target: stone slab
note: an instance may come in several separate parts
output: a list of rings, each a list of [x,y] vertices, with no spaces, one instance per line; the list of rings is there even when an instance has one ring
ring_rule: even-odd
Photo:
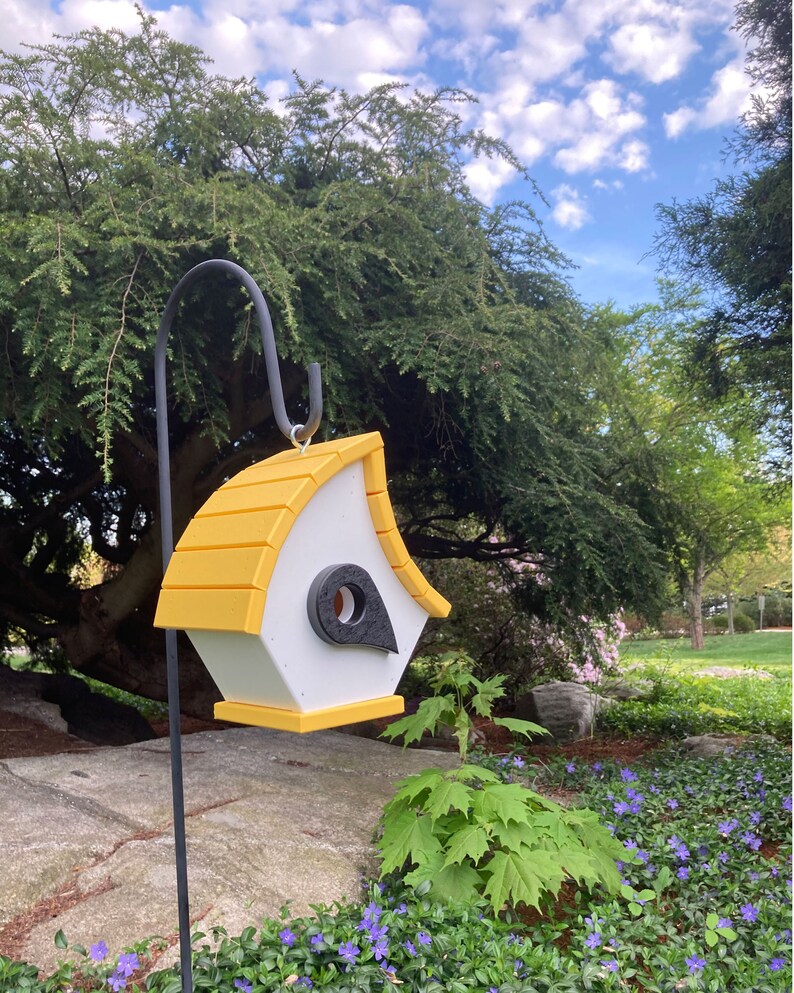
[[[298,736],[257,727],[197,733],[183,739],[183,756],[191,917],[200,918],[202,930],[221,923],[233,934],[274,914],[289,900],[292,913],[307,913],[310,904],[358,897],[361,872],[372,868],[372,835],[381,810],[398,779],[432,765],[453,767],[456,757],[446,752],[403,750],[392,745],[331,731]],[[62,928],[69,941],[87,944],[104,939],[114,954],[148,935],[174,936],[177,918],[168,739],[161,739],[132,745],[42,757],[13,759],[0,764],[0,839],[4,884],[0,889],[0,924],[13,920],[69,884],[71,897],[44,922],[31,927],[18,951],[24,959],[51,971],[59,954],[52,943],[55,932]]]

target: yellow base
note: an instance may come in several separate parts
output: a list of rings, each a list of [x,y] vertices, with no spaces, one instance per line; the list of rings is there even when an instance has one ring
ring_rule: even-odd
[[[304,713],[232,701],[220,701],[214,705],[214,717],[219,720],[302,733],[341,726],[362,721],[404,713],[404,698],[394,695]]]

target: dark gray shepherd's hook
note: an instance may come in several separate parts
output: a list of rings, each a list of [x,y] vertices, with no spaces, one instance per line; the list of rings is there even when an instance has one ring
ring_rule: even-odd
[[[295,424],[287,417],[271,318],[263,294],[249,273],[238,265],[227,260],[213,259],[196,265],[180,280],[169,297],[159,327],[155,350],[155,390],[163,572],[167,569],[174,546],[173,534],[166,382],[166,356],[168,335],[180,301],[189,288],[202,276],[216,270],[234,276],[249,292],[253,300],[261,332],[269,387],[273,411],[279,429],[297,447],[307,443],[318,427],[322,416],[322,397],[320,367],[316,362],[309,365],[309,414],[305,424]],[[178,665],[176,631],[168,628],[165,633],[166,644],[170,747],[181,971],[183,993],[192,993],[192,973],[181,742]]]

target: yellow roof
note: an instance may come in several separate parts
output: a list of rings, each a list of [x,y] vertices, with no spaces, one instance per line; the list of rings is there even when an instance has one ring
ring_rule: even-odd
[[[382,437],[378,431],[310,446],[304,453],[293,448],[245,469],[219,488],[196,513],[178,542],[165,575],[154,621],[156,627],[202,630],[223,630],[256,634],[260,632],[267,590],[279,551],[297,517],[321,486],[347,465],[362,459],[368,504],[375,531],[393,571],[411,596],[432,616],[446,617],[451,605],[431,586],[411,559],[398,530],[388,495]]]

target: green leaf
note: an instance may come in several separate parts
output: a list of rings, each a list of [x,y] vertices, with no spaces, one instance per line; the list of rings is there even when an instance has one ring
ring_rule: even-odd
[[[59,949],[63,950],[68,948],[68,942],[66,937],[63,931],[59,929],[55,935],[54,940],[55,946]]]
[[[719,919],[717,914],[712,912],[707,915],[706,920],[706,927],[710,929],[715,929]]]
[[[404,736],[404,748],[412,742],[420,740],[425,732],[433,734],[438,724],[442,723],[452,725],[455,718],[456,707],[454,699],[447,695],[439,695],[423,699],[415,714],[407,716],[389,725],[381,732],[381,736],[389,739]]]
[[[512,820],[518,822],[526,821],[527,817],[526,792],[523,787],[518,784],[495,783],[497,784],[486,784],[483,789],[475,794],[473,804],[475,816],[481,822],[501,821],[507,823]]]
[[[479,897],[479,892],[482,886],[482,878],[479,872],[471,866],[456,864],[443,866],[433,877],[431,893],[438,900],[450,900],[460,903],[472,902]]]
[[[463,862],[468,857],[476,865],[489,848],[490,840],[488,833],[484,828],[476,824],[471,824],[453,833],[447,844],[445,866]]]
[[[472,791],[462,783],[442,779],[440,783],[434,787],[423,805],[424,809],[433,821],[448,813],[450,809],[459,810],[465,812],[470,808],[472,797]]]
[[[705,941],[708,946],[712,948],[718,944],[719,939],[717,934],[712,930],[707,930],[705,933]]]
[[[401,868],[406,861],[417,862],[425,861],[429,857],[441,851],[440,843],[433,833],[431,821],[427,816],[417,816],[412,810],[402,812],[394,818],[384,816],[383,822],[384,826],[380,844],[382,853],[381,876],[392,870]]]
[[[455,737],[458,741],[459,753],[462,762],[465,760],[468,750],[469,735],[473,729],[473,724],[467,712],[461,707],[455,716],[453,729]]]
[[[484,871],[490,877],[483,893],[490,901],[495,910],[499,910],[505,903],[516,905],[523,902],[529,906],[538,907],[542,893],[548,890],[557,891],[564,878],[564,873],[548,853],[541,851],[527,851],[523,850],[517,853],[497,852]]]
[[[545,728],[532,722],[527,721],[515,718],[493,718],[493,723],[499,726],[505,727],[513,733],[523,735],[530,739],[534,735],[548,735],[549,731]]]
[[[491,717],[493,701],[502,697],[505,693],[503,686],[504,678],[503,674],[498,674],[480,683],[478,690],[471,698],[470,705],[479,716]],[[494,723],[498,723],[495,718]]]
[[[454,778],[461,781],[472,780],[478,780],[483,783],[500,783],[502,779],[494,772],[479,765],[464,764],[458,768],[447,773],[448,776],[454,776]]]
[[[402,800],[409,804],[426,791],[432,792],[445,777],[440,769],[430,768],[408,777],[397,784],[397,789],[392,802]]]
[[[717,934],[723,937],[728,941],[734,941],[737,937],[737,932],[731,928],[725,927],[717,927],[715,929]]]

